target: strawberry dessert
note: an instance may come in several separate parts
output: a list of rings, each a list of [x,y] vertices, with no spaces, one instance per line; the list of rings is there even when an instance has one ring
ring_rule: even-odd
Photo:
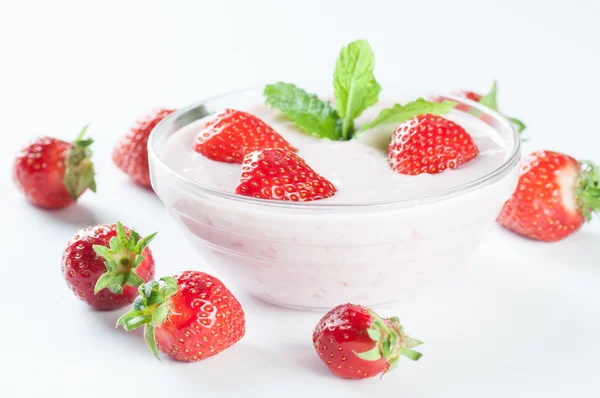
[[[464,100],[459,96],[447,96],[431,102],[413,95],[410,90],[397,89],[380,98],[381,87],[373,75],[374,57],[368,42],[358,40],[343,48],[335,66],[333,88],[316,85],[305,87],[279,82],[257,90],[248,90],[208,100],[170,115],[152,134],[149,141],[150,173],[155,191],[209,263],[244,288],[263,299],[288,306],[330,308],[342,300],[372,305],[404,298],[453,272],[478,244],[487,225],[492,224],[517,184],[520,140],[509,122],[483,105],[476,105],[478,114],[457,109]]]

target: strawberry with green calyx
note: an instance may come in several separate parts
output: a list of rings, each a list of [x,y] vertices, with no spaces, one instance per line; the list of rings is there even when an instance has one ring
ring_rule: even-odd
[[[282,82],[267,85],[264,90],[265,101],[267,105],[278,109],[301,129],[314,136],[334,140],[350,140],[360,132],[383,123],[399,123],[423,113],[438,114],[449,112],[456,103],[450,101],[440,104],[421,99],[403,106],[397,104],[392,108],[385,110],[371,123],[357,130],[354,121],[368,108],[377,103],[381,88],[374,76],[374,53],[366,40],[356,40],[342,49],[335,65],[333,87],[334,85],[335,108],[327,101],[320,100],[317,96],[291,84]]]
[[[144,337],[149,347],[157,359],[161,360],[158,355],[158,350],[155,337],[155,328],[164,322],[169,312],[168,299],[177,292],[177,281],[171,277],[161,277],[160,282],[154,281],[143,285],[138,289],[139,295],[135,300],[131,310],[119,318],[117,325],[121,325],[128,332],[144,325]]]
[[[145,281],[140,276],[136,274],[135,270],[144,260],[143,252],[151,241],[156,236],[156,232],[143,238],[134,230],[129,230],[129,236],[120,222],[116,223],[116,236],[111,237],[108,247],[103,245],[94,245],[93,250],[105,259],[105,265],[107,270],[98,280],[94,288],[94,294],[105,288],[116,294],[123,294],[123,288],[127,285],[135,287],[139,286]]]
[[[578,161],[570,156],[553,151],[538,151],[523,159],[518,186],[512,197],[506,202],[497,220],[503,227],[526,237],[546,242],[555,242],[563,239],[580,229],[586,221],[591,220],[593,214],[600,214],[600,167],[589,161]]]
[[[337,377],[357,379],[366,378],[389,371],[397,366],[399,358],[403,356],[416,361],[423,355],[412,349],[422,344],[419,340],[407,336],[396,317],[383,319],[371,310],[359,305],[345,304],[337,307],[328,312],[318,323],[313,333],[313,345],[320,358]]]
[[[84,138],[88,126],[85,126],[75,141],[71,143],[49,137],[40,138],[24,148],[15,160],[13,170],[13,179],[18,188],[24,193],[29,201],[39,207],[50,209],[58,209],[73,203],[88,187],[91,191],[96,192],[96,184],[94,178],[94,166],[90,159],[91,155],[90,146],[94,141]]]
[[[94,177],[95,173],[93,164],[91,161],[91,152],[89,148],[93,141],[92,139],[83,139],[88,128],[86,124],[67,153],[65,159],[65,170],[64,183],[67,190],[75,200],[88,188],[93,192],[96,192],[96,185]]]
[[[159,283],[155,281],[141,285],[138,290],[140,295],[135,299],[132,309],[118,320],[117,325],[121,325],[128,332],[144,325],[145,329],[144,335],[147,343],[154,355],[158,358],[158,350],[177,360],[190,362],[201,360],[214,355],[231,346],[241,339],[245,333],[245,314],[239,302],[220,280],[205,273],[197,271],[184,271],[173,276],[161,278]]]
[[[63,253],[62,262],[62,273],[68,285],[78,298],[95,308],[101,310],[112,310],[132,303],[137,295],[137,286],[144,282],[152,280],[154,276],[154,260],[148,244],[156,234],[141,239],[137,232],[124,227],[120,222],[116,224],[103,224],[78,231],[68,243]]]

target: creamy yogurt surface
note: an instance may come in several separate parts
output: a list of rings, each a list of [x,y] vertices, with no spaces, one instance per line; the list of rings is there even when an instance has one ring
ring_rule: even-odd
[[[417,199],[439,193],[476,180],[492,172],[506,162],[513,150],[513,142],[501,137],[493,128],[474,116],[456,110],[442,116],[455,122],[464,128],[472,137],[479,150],[479,155],[473,160],[455,169],[432,175],[426,174],[411,176],[396,173],[388,166],[387,149],[392,134],[397,126],[383,125],[361,133],[349,141],[332,141],[311,136],[295,126],[279,111],[259,103],[254,105],[236,109],[247,112],[263,120],[295,147],[310,167],[333,183],[338,191],[330,198],[305,203],[314,205],[382,203]],[[214,161],[194,151],[193,146],[196,135],[205,125],[207,117],[184,127],[168,139],[161,152],[162,159],[169,167],[184,177],[197,183],[231,193],[235,191],[241,172],[241,165]],[[376,117],[382,109],[389,107],[395,102],[384,100],[366,111],[355,121],[357,128]]]

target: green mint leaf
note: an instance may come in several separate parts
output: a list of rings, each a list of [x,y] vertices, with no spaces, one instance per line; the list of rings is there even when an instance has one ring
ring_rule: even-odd
[[[457,103],[453,101],[445,101],[441,103],[427,101],[422,98],[417,99],[417,100],[410,102],[403,106],[399,104],[395,104],[393,107],[382,110],[378,116],[371,122],[364,125],[359,132],[362,132],[382,124],[399,124],[416,116],[423,114],[445,114],[450,112],[455,107]]]
[[[341,126],[338,114],[329,102],[320,100],[316,95],[308,93],[302,89],[290,84],[280,82],[273,84],[267,85],[264,90],[265,101],[267,105],[278,109],[300,128],[310,134],[322,138],[327,138],[333,140],[338,140],[341,136]]]
[[[495,80],[490,91],[478,101],[480,103],[492,109],[493,110],[498,112],[497,95],[497,83]]]
[[[342,139],[347,140],[351,138],[354,132],[354,119],[361,115],[363,111],[377,102],[381,89],[373,74],[374,64],[374,54],[369,44],[364,40],[358,40],[343,48],[337,60],[334,75],[334,91],[337,112],[343,120],[342,127]]]
[[[489,93],[484,96],[480,99],[479,103],[488,107],[495,111],[500,113],[497,101],[497,96],[498,88],[495,80]],[[527,126],[520,120],[515,118],[509,117],[503,114],[503,115],[514,127],[520,134],[525,130]]]
[[[512,123],[519,133],[522,133],[527,127],[521,120],[514,118],[510,117],[506,117],[509,122]]]

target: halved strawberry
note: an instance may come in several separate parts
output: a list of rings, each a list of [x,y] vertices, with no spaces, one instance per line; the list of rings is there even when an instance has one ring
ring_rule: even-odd
[[[193,150],[213,160],[231,163],[242,163],[245,155],[252,151],[269,148],[279,148],[289,151],[297,150],[274,130],[260,119],[248,113],[231,109],[227,109],[222,112],[213,115],[203,128],[197,135]]]
[[[478,154],[478,149],[471,137],[463,128],[454,122],[437,115],[423,114],[401,123],[396,130],[389,145],[388,152],[389,163],[393,170],[400,174],[417,175],[422,173],[437,174],[449,169],[453,169],[475,158]]]
[[[600,213],[600,168],[592,163],[587,161],[581,162],[567,155],[550,151],[540,151],[532,154],[523,160],[519,185],[510,200],[506,202],[502,211],[497,220],[502,226],[519,234],[534,239],[549,242],[561,240],[578,230],[586,220],[590,220],[593,213]]]
[[[241,195],[264,199],[299,201],[309,201],[323,199],[333,196],[337,190],[333,184],[310,168],[303,159],[291,151],[275,148],[253,151],[246,155],[243,164],[240,182],[235,192]]]

